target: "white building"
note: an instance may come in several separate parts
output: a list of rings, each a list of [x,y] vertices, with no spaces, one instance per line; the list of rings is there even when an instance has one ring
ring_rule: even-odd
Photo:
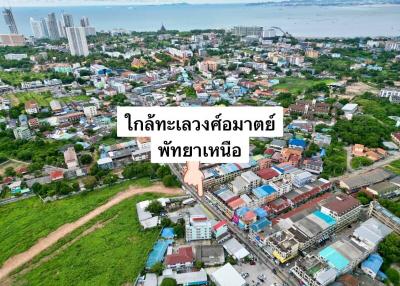
[[[196,240],[206,240],[211,239],[212,235],[212,226],[211,222],[207,217],[200,215],[193,215],[195,216],[191,216],[187,219],[185,229],[186,227],[186,241],[188,242]]]
[[[28,140],[32,137],[32,135],[30,129],[27,127],[18,127],[14,129],[13,130],[13,134],[14,132],[15,139]]]
[[[40,39],[45,37],[45,33],[44,33],[42,21],[38,20],[35,20],[35,19],[31,17],[30,20],[30,24],[31,28],[34,38],[39,39]]]
[[[246,285],[246,281],[243,278],[238,272],[231,264],[228,263],[223,266],[211,274],[211,280],[218,286],[242,286]]]
[[[96,116],[97,114],[97,109],[95,105],[86,105],[88,106],[84,106],[83,109],[84,113],[87,118],[92,118]]]
[[[353,115],[357,112],[358,108],[358,104],[348,103],[346,105],[342,107],[342,111],[343,111],[346,118],[350,120],[352,119]]]
[[[74,55],[81,56],[88,56],[89,54],[88,44],[87,44],[85,28],[83,27],[67,27],[66,30],[66,35],[68,39],[69,48],[70,48],[71,55],[76,56]]]
[[[26,54],[19,54],[9,53],[4,56],[6,60],[15,60],[20,61],[20,60],[28,58],[28,55]]]

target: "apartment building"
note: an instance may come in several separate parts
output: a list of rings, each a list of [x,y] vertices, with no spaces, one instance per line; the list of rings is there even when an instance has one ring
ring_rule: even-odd
[[[186,223],[185,227],[186,231],[186,241],[188,242],[198,240],[208,240],[212,238],[212,226],[211,222],[208,218],[204,216],[197,215],[195,216],[190,216],[186,219]]]

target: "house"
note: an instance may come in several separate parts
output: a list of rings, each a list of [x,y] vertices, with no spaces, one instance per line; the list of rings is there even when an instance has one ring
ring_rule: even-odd
[[[304,170],[308,171],[315,174],[319,174],[322,173],[323,169],[323,161],[320,156],[317,156],[303,160],[303,166]]]
[[[355,157],[360,157],[364,156],[364,145],[360,144],[356,144],[352,146],[352,155]]]
[[[296,139],[294,138],[289,140],[289,148],[295,149],[299,149],[304,150],[307,145],[306,141],[302,139]]]
[[[69,170],[71,170],[75,169],[79,167],[79,163],[78,160],[74,147],[70,147],[65,150],[64,153],[64,160],[66,165]]]
[[[361,269],[368,275],[372,278],[375,279],[383,263],[383,258],[377,253],[373,253],[369,255],[369,256],[365,261],[361,263]]]
[[[32,136],[30,129],[27,127],[17,127],[13,129],[13,131],[15,139],[25,140],[29,140]]]
[[[64,177],[64,172],[61,170],[55,170],[50,172],[50,177],[51,181],[58,181],[63,179]]]
[[[30,115],[35,114],[39,112],[39,107],[36,101],[32,100],[28,100],[30,101],[25,102],[25,109],[26,113]]]
[[[400,132],[393,132],[391,135],[391,137],[394,143],[398,145],[399,147],[400,145]]]
[[[348,119],[351,120],[354,114],[357,112],[358,108],[358,104],[351,103],[347,103],[346,105],[342,107],[342,111],[344,112],[344,116]]]
[[[281,150],[286,147],[286,141],[284,140],[279,139],[275,139],[270,143],[269,148],[279,152],[283,151]]]
[[[167,268],[173,269],[175,270],[185,268],[189,268],[193,266],[194,258],[193,251],[191,246],[184,246],[186,247],[181,247],[176,251],[178,252],[170,254],[165,257],[164,265],[165,264]]]
[[[210,266],[221,265],[225,262],[224,249],[222,245],[197,245],[199,246],[195,246],[195,253],[196,261],[200,261],[204,263],[205,266]]]
[[[212,230],[214,237],[218,238],[219,237],[223,235],[228,232],[228,226],[226,221],[225,220],[221,220],[223,221],[220,221],[216,224],[213,226]]]

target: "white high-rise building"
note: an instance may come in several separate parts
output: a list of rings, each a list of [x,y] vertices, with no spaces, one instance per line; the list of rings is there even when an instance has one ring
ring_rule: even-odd
[[[73,20],[73,16],[71,14],[67,14],[63,13],[62,16],[62,22],[64,26],[64,27],[68,28],[66,27],[73,27],[74,25]]]
[[[45,38],[49,38],[48,22],[47,18],[41,18],[41,27]]]
[[[63,23],[61,22],[63,21],[58,20],[58,28],[59,34],[61,38],[65,38],[66,36],[65,27]]]
[[[208,218],[201,215],[195,215],[188,218],[187,217],[185,229],[186,231],[186,240],[187,242],[197,240],[207,240],[211,239],[212,233],[212,227],[211,222]]]
[[[39,20],[35,20],[35,19],[31,17],[30,19],[30,23],[32,31],[34,38],[39,39],[44,38],[45,36],[44,31],[42,27],[42,22]]]
[[[67,27],[66,30],[67,37],[71,55],[84,56],[88,56],[89,54],[88,44],[87,44],[85,28],[81,27]]]
[[[56,18],[55,13],[50,13],[49,15],[48,13],[47,24],[48,30],[50,39],[54,40],[58,40],[60,37],[58,26],[58,22]]]
[[[80,21],[81,27],[88,27],[90,26],[88,17],[84,16],[86,17],[82,17]]]

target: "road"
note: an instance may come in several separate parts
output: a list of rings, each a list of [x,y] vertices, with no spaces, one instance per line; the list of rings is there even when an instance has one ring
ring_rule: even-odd
[[[148,187],[130,187],[128,190],[120,192],[108,200],[107,202],[91,211],[73,222],[64,224],[57,229],[47,235],[47,236],[40,239],[32,246],[27,250],[11,257],[3,263],[0,269],[0,285],[3,285],[1,280],[7,277],[11,273],[31,260],[39,254],[53,245],[61,239],[100,215],[119,203],[136,195],[146,193],[157,193],[171,195],[179,195],[182,193],[180,189],[174,188],[176,189],[167,188],[161,185],[155,185]]]
[[[341,176],[335,177],[330,179],[332,182],[337,181],[350,176],[357,175],[364,173],[377,168],[382,167],[391,163],[392,162],[400,159],[400,152],[396,151],[394,154],[369,166],[364,167],[347,173]]]
[[[280,280],[285,282],[292,286],[299,284],[287,273],[281,270],[280,267],[276,266],[272,259],[264,253],[262,249],[252,243],[246,235],[234,224],[230,221],[226,219],[225,215],[218,210],[205,199],[197,194],[197,190],[195,188],[184,183],[180,172],[176,164],[169,164],[171,170],[177,177],[182,183],[186,190],[188,190],[195,199],[200,203],[209,211],[219,220],[226,220],[230,231],[236,239],[244,244],[258,260],[260,263],[260,261],[264,264],[272,271],[274,267],[276,270],[276,275]]]
[[[35,196],[35,194],[31,193],[29,194],[18,197],[14,197],[6,199],[4,199],[0,201],[0,205],[4,205],[15,202],[26,199],[30,198]]]

